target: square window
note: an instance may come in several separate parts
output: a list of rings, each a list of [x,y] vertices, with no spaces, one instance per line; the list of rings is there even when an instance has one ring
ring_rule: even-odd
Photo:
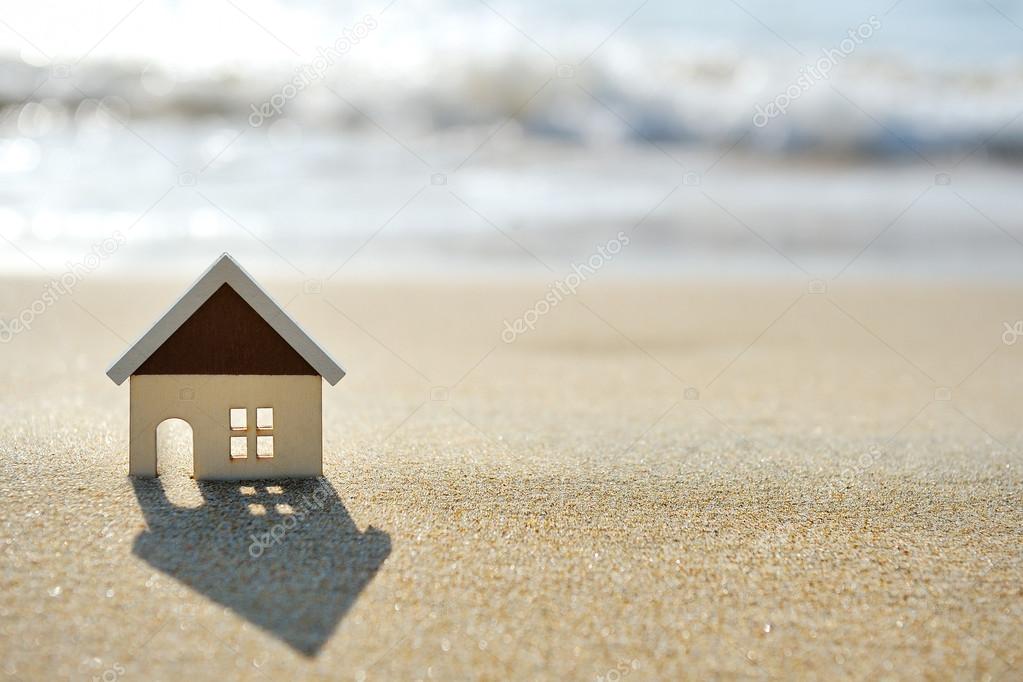
[[[243,431],[247,430],[247,410],[244,408],[230,408],[230,429],[233,431]]]
[[[258,458],[271,458],[274,456],[273,445],[273,436],[257,436],[257,452],[256,454]]]
[[[261,407],[256,409],[256,424],[258,429],[263,429],[268,430],[273,429],[273,407]]]
[[[232,436],[230,439],[230,457],[233,459],[242,459],[247,458],[247,436]]]

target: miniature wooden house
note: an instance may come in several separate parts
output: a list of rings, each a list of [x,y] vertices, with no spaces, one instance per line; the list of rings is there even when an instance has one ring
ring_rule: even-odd
[[[178,418],[192,426],[193,478],[207,480],[232,480],[312,477],[322,475],[322,379],[334,386],[346,372],[295,323],[228,254],[223,254],[147,332],[112,365],[106,374],[117,384],[130,380],[130,415],[129,474],[142,477],[157,476],[157,426],[167,419]]]

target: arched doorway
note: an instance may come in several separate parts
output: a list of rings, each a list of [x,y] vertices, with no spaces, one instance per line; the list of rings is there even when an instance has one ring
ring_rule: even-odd
[[[170,418],[158,423],[156,430],[157,471],[169,501],[177,506],[188,507],[197,507],[201,505],[202,499],[197,486],[192,478],[194,467],[194,436],[192,428],[187,421],[177,418]]]

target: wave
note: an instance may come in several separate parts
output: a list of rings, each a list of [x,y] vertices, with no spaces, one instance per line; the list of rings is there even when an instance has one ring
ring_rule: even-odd
[[[1011,161],[1023,161],[1023,117],[1019,116],[1023,86],[1023,62],[972,68],[925,68],[904,59],[874,56],[839,65],[827,78],[807,78],[799,62],[716,54],[665,55],[659,50],[618,49],[609,58],[575,66],[553,66],[549,60],[503,55],[438,54],[414,72],[380,74],[366,64],[373,56],[347,59],[318,71],[313,63],[285,68],[225,66],[183,74],[164,65],[126,60],[85,64],[68,73],[59,67],[39,67],[15,58],[0,58],[0,134],[39,136],[103,116],[118,120],[163,119],[182,121],[213,118],[266,125],[284,117],[307,126],[350,133],[377,129],[445,133],[465,128],[511,126],[528,135],[587,145],[622,141],[654,144],[746,149],[757,154],[886,157],[966,154],[983,146],[989,156]]]

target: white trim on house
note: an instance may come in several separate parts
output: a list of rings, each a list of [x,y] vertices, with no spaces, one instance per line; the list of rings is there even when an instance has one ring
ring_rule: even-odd
[[[303,331],[299,326],[253,279],[229,254],[224,253],[205,271],[177,302],[116,361],[109,368],[106,373],[109,378],[119,385],[138,369],[151,355],[223,285],[227,284],[271,326],[275,331],[332,386],[345,376],[345,370]]]

